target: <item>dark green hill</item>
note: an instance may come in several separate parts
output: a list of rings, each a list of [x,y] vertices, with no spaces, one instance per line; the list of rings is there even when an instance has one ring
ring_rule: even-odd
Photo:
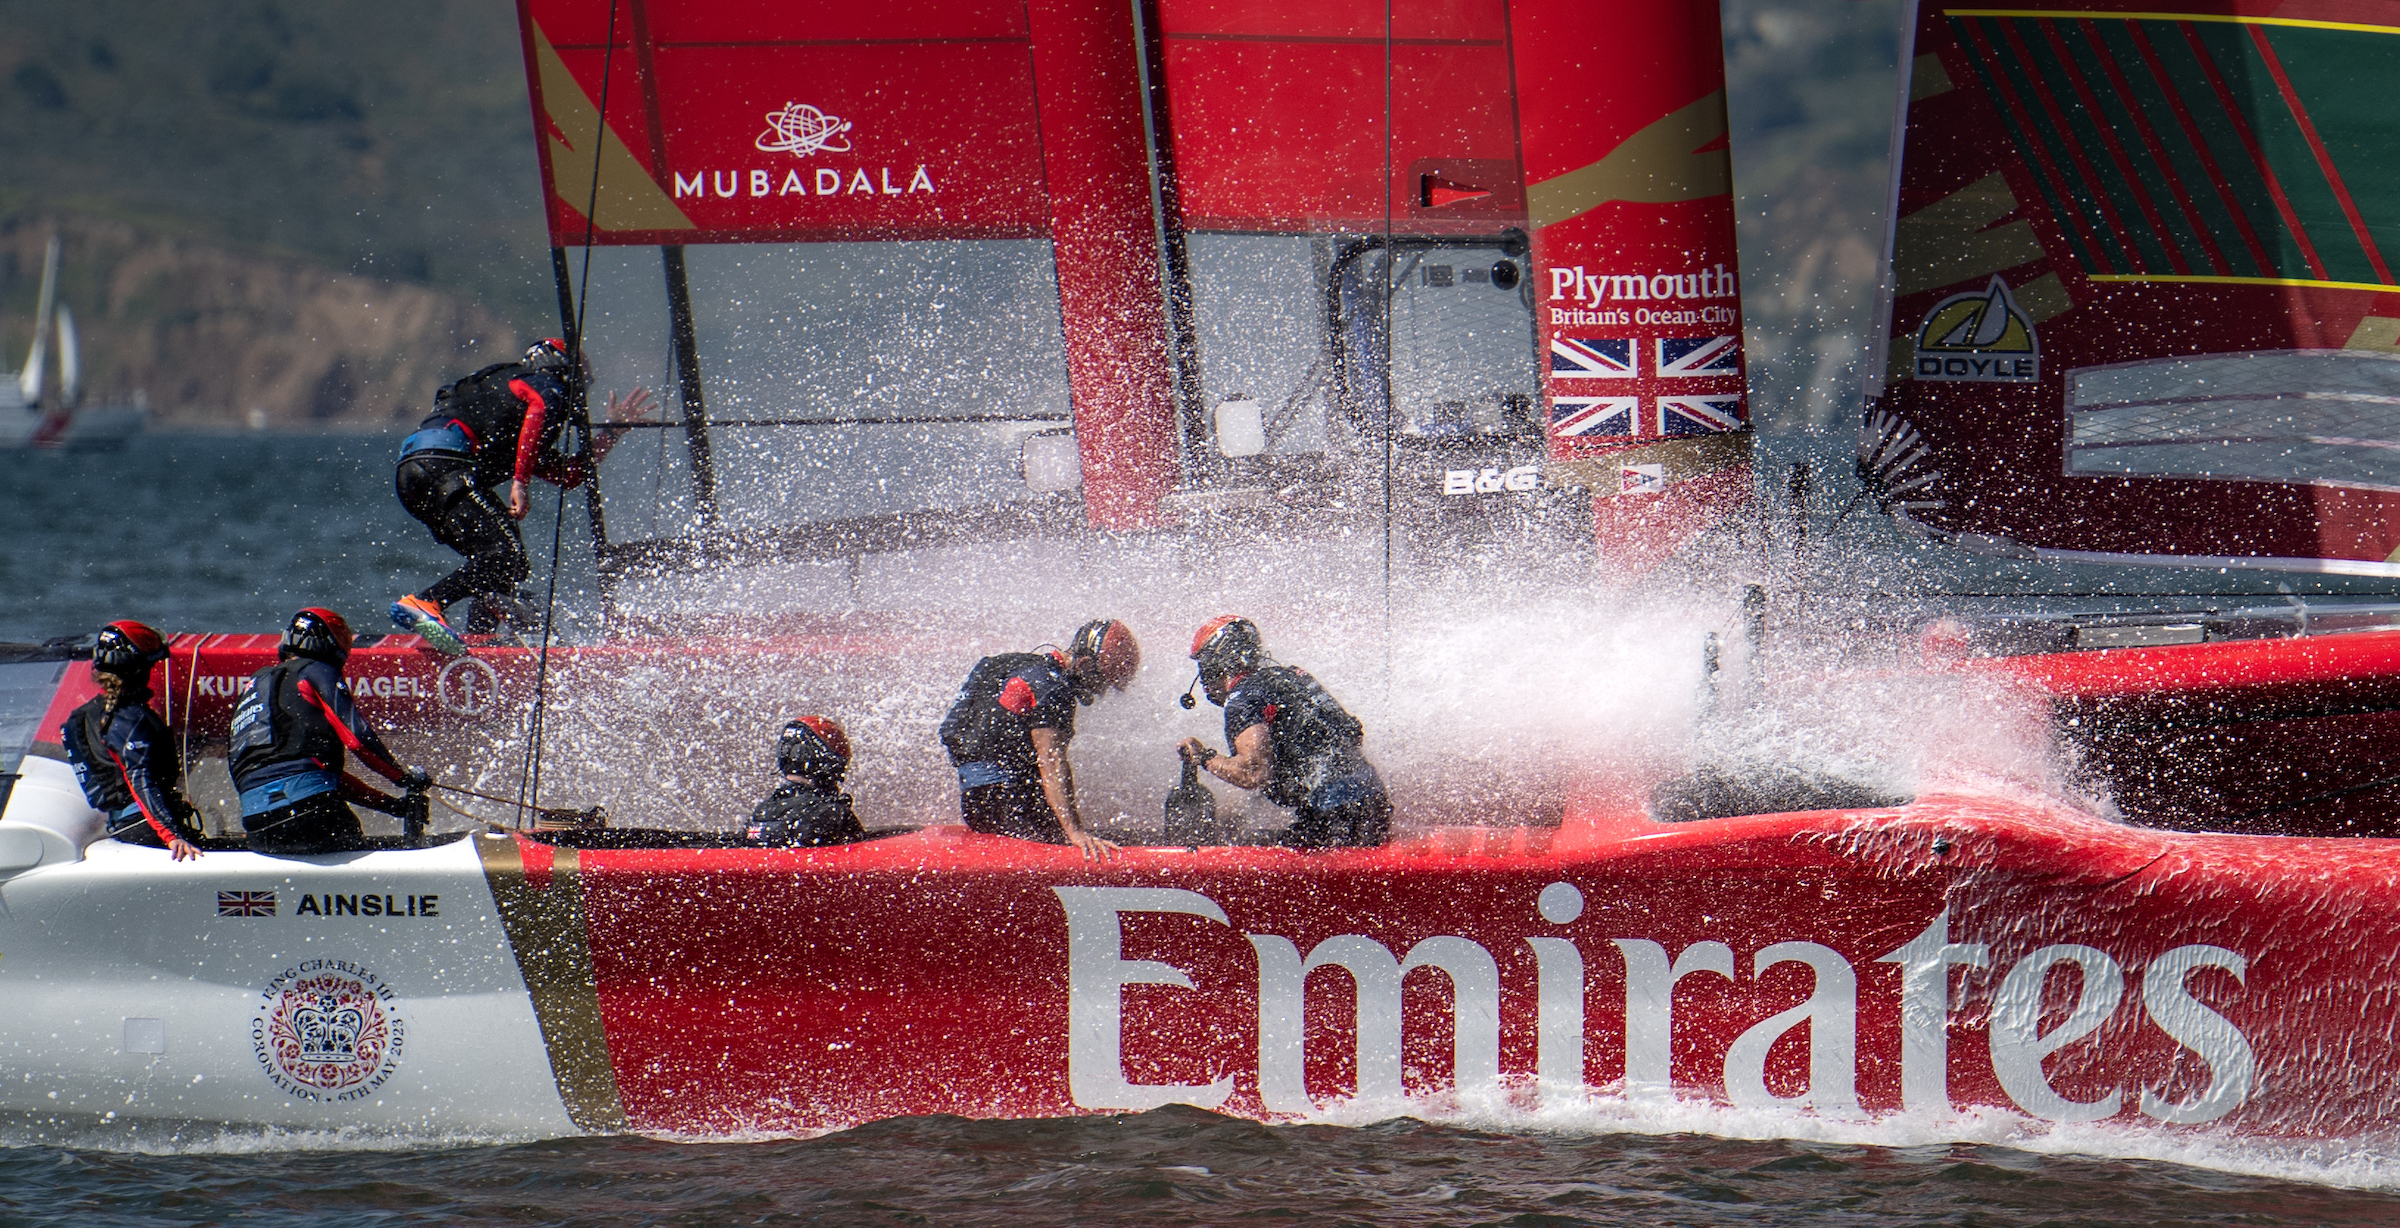
[[[0,216],[101,215],[169,234],[286,253],[339,269],[456,290],[512,314],[541,311],[550,290],[535,160],[513,6],[505,0],[236,0],[224,3],[157,0],[0,0]]]

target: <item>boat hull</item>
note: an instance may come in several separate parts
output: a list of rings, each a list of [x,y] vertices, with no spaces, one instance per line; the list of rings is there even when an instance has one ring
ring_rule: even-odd
[[[2400,944],[2399,848],[2385,841],[2177,835],[2120,827],[2036,803],[1948,795],[1888,811],[1759,816],[1666,826],[1607,803],[1572,808],[1560,828],[1457,829],[1377,851],[1131,850],[1105,868],[1062,850],[940,828],[833,849],[572,849],[491,833],[432,850],[311,858],[219,853],[190,864],[116,845],[0,883],[0,978],[11,983],[0,1048],[0,1110],[209,1119],[240,1124],[530,1134],[623,1130],[705,1136],[821,1131],[894,1115],[1047,1116],[1192,1104],[1267,1121],[1556,1106],[1590,1097],[1673,1097],[1835,1120],[1990,1108],[2042,1120],[2307,1138],[2382,1132],[2395,1125],[2391,961]],[[359,1023],[362,992],[404,1036],[376,1060],[326,1058]],[[346,897],[378,900],[383,915],[325,914]],[[437,918],[404,915],[424,895],[439,895]]]

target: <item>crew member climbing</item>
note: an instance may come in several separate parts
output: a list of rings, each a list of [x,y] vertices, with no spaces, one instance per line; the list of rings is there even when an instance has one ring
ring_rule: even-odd
[[[554,337],[532,345],[519,362],[489,365],[437,392],[435,409],[403,443],[394,481],[399,501],[444,544],[466,557],[462,566],[425,589],[402,597],[390,607],[394,623],[449,655],[463,655],[468,649],[446,619],[446,607],[462,599],[475,599],[463,629],[469,634],[508,628],[522,633],[534,619],[519,586],[531,573],[518,524],[530,510],[526,484],[537,478],[568,489],[581,484],[622,437],[625,424],[648,418],[656,406],[647,388],[609,399],[606,426],[594,431],[583,454],[560,457],[555,446],[589,386],[588,362],[570,361],[568,344]],[[505,482],[505,501],[495,500],[494,490]]]
[[[102,627],[95,641],[90,674],[101,692],[70,713],[61,730],[62,743],[89,803],[107,817],[107,835],[124,843],[167,849],[176,861],[199,857],[194,807],[183,792],[180,760],[172,753],[168,728],[149,704],[152,669],[168,656],[161,633],[138,621],[122,620]]]
[[[1380,775],[1362,753],[1363,725],[1303,669],[1271,663],[1256,625],[1247,619],[1227,614],[1207,622],[1195,635],[1190,656],[1198,668],[1198,682],[1211,702],[1222,707],[1229,754],[1221,754],[1196,737],[1186,739],[1178,749],[1216,776],[1242,789],[1261,790],[1268,799],[1295,811],[1294,819],[1276,842],[1295,848],[1375,847],[1388,840],[1391,807]]]
[[[852,799],[839,788],[851,760],[851,747],[842,725],[822,715],[803,715],[785,724],[778,739],[776,764],[784,782],[757,804],[745,833],[750,840],[769,845],[799,847],[837,845],[861,839],[866,835],[854,812]]]
[[[963,821],[973,831],[1073,846],[1094,862],[1112,858],[1118,846],[1087,832],[1080,819],[1068,747],[1074,735],[1077,707],[1090,704],[1104,689],[1123,690],[1138,671],[1141,651],[1133,634],[1120,620],[1100,619],[1082,625],[1065,651],[1004,653],[979,660],[961,688],[939,732],[960,777]]]
[[[342,672],[355,638],[340,613],[318,607],[295,613],[282,638],[278,663],[254,674],[231,719],[228,765],[241,802],[244,826],[252,850],[289,853],[327,852],[362,846],[365,836],[350,801],[398,815],[409,815],[432,782],[422,769],[401,767],[357,708]],[[345,751],[410,794],[400,799],[381,793],[346,773]]]

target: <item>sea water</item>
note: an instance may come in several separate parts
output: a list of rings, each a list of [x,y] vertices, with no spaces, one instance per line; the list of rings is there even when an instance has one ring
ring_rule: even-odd
[[[1490,1116],[1429,1103],[1393,1119],[1269,1127],[1176,1107],[1138,1115],[1017,1123],[905,1118],[811,1139],[390,1139],[188,1126],[75,1128],[0,1121],[0,1224],[210,1222],[379,1223],[1223,1222],[1301,1218],[1376,1224],[2388,1223],[2400,1216],[2400,1149],[2379,1140],[2300,1146],[2038,1124],[1998,1114],[1847,1125],[1605,1101],[1573,1112]],[[1735,722],[1704,720],[1703,635],[1737,626],[1740,584],[1771,581],[1794,632],[1785,669],[1840,662],[1888,628],[1893,607],[2018,601],[1944,594],[2074,591],[2080,604],[2137,603],[2141,592],[2233,591],[2274,599],[2273,581],[2058,569],[1969,561],[1891,536],[1864,513],[1836,519],[1848,488],[1824,480],[1800,553],[1787,523],[1725,538],[1723,566],[1674,569],[1640,592],[1514,591],[1401,578],[1387,603],[1372,547],[1358,576],[1294,559],[1283,590],[1324,588],[1325,617],[1270,625],[1271,644],[1321,674],[1367,719],[1406,820],[1441,821],[1443,807],[1542,806],[1564,786],[1542,772],[1562,757],[1710,753],[1710,739],[1887,783],[2051,792],[2071,788],[2028,736],[2012,735],[1968,692],[1891,691],[1888,680],[1794,687]],[[456,565],[392,500],[388,437],[156,436],[109,455],[0,454],[0,640],[37,641],[133,616],[170,630],[275,631],[298,605],[329,605],[374,631],[390,598]],[[1210,730],[1214,708],[1176,709],[1185,624],[1250,601],[1274,575],[1212,573],[1205,560],[1085,553],[1078,582],[1023,600],[988,570],[1038,565],[1029,555],[946,576],[940,559],[890,560],[853,595],[861,605],[909,605],[923,591],[951,593],[997,645],[1064,636],[1080,606],[1105,598],[1149,636],[1151,664],[1131,694],[1093,712],[1077,744],[1079,770],[1100,824],[1137,828],[1172,779],[1172,740]],[[851,692],[820,676],[863,744],[861,809],[897,820],[938,805],[938,751],[903,744],[934,717],[959,671],[946,659]],[[791,697],[744,695],[760,678],[712,677],[706,719],[726,740],[673,770],[707,776],[730,797],[756,785],[732,754]],[[651,739],[619,691],[560,718],[560,789],[609,778],[620,746]],[[589,552],[579,506],[570,500],[560,541],[562,633],[590,634]],[[1770,440],[1776,474],[1797,458],[1837,475],[1846,441]],[[525,532],[544,594],[556,501],[543,487]],[[755,576],[712,594],[753,613],[791,596]],[[725,821],[702,805],[646,817],[683,826]],[[1724,657],[1729,679],[1745,669],[1738,643]]]

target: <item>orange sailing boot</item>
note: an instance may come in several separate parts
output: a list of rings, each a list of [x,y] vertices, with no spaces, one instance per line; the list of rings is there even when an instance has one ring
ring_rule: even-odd
[[[422,597],[410,594],[392,603],[390,613],[393,623],[404,631],[419,635],[429,646],[448,656],[459,657],[469,655],[469,649],[445,621],[441,607]]]

